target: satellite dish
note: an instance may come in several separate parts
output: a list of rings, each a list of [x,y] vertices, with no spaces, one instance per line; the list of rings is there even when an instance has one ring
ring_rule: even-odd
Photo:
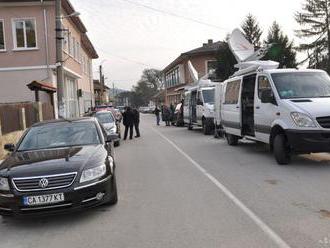
[[[190,60],[188,62],[188,68],[191,76],[195,83],[196,82],[199,80],[198,73],[192,64]]]
[[[245,61],[254,54],[254,47],[244,36],[242,32],[238,29],[234,29],[230,37],[229,42],[229,46],[236,59],[238,63]]]

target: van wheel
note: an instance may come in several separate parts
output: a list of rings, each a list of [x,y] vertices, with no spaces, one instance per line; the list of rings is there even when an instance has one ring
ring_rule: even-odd
[[[279,165],[285,165],[290,163],[291,159],[290,149],[285,135],[283,134],[279,134],[275,136],[273,143],[273,152],[276,160]]]
[[[226,134],[226,137],[228,145],[233,146],[237,146],[238,144],[239,137],[235,135],[230,134]]]

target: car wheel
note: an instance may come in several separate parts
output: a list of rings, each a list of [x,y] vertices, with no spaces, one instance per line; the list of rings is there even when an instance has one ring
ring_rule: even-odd
[[[116,178],[115,173],[114,173],[111,180],[112,180],[111,183],[112,189],[110,198],[103,204],[107,205],[113,205],[117,203],[118,201],[117,186],[116,182]]]
[[[114,146],[116,147],[120,146],[120,140],[114,142]]]
[[[285,135],[283,134],[279,134],[275,136],[273,143],[273,152],[276,160],[279,165],[285,165],[290,163],[291,159],[290,148]]]
[[[188,124],[187,128],[189,129],[187,130],[192,130],[193,128],[194,127],[190,124]]]
[[[239,137],[235,135],[230,134],[226,134],[226,137],[228,145],[233,146],[237,146],[238,144]]]
[[[212,129],[211,125],[209,121],[204,120],[202,124],[203,130],[204,135],[210,135],[212,131]]]

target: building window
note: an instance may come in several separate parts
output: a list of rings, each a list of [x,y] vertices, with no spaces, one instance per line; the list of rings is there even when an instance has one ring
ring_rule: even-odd
[[[179,69],[179,67],[178,67],[173,70],[169,72],[165,75],[165,83],[167,87],[172,87],[176,85],[180,84]]]
[[[35,48],[37,47],[36,36],[36,23],[35,19],[15,19],[13,22],[14,43],[14,45],[15,49],[28,49]]]
[[[0,20],[0,51],[4,51],[5,49],[5,45],[4,30],[4,21],[2,20]]]
[[[217,61],[207,61],[206,66],[206,73],[210,74],[216,70],[217,66]]]
[[[69,32],[65,31],[63,33],[63,39],[64,37],[63,42],[63,50],[66,52],[68,52],[69,48],[68,50],[69,42]]]

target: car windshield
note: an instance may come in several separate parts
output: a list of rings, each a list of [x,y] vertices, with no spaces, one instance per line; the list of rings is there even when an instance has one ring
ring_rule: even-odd
[[[273,73],[272,78],[279,95],[282,99],[301,98],[311,98],[326,97],[330,97],[330,80],[328,75],[324,72],[294,72],[290,73]]]
[[[207,89],[209,90],[202,90],[203,98],[205,103],[214,104],[214,91],[216,90],[212,89]]]
[[[100,113],[96,114],[96,117],[100,123],[104,124],[106,123],[110,123],[114,122],[114,119],[111,113],[109,112],[105,113]]]
[[[79,146],[96,144],[100,144],[100,140],[98,132],[96,126],[93,122],[69,122],[65,123],[56,123],[48,124],[40,126],[32,127],[28,132],[19,146],[17,151],[22,151],[43,149],[63,147]]]

